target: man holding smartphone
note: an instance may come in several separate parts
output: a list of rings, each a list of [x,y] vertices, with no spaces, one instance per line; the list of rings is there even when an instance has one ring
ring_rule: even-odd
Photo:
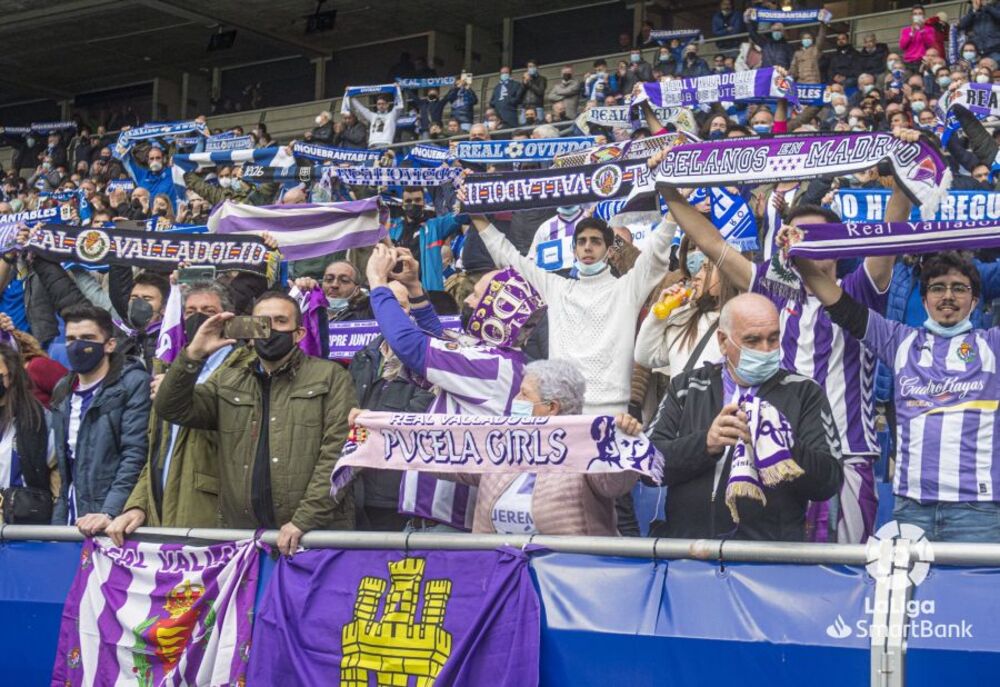
[[[347,435],[349,410],[357,404],[353,383],[345,370],[335,363],[306,355],[297,346],[305,335],[299,303],[282,292],[270,291],[261,295],[254,304],[252,315],[270,319],[269,336],[250,340],[254,354],[245,363],[229,368],[197,385],[200,370],[208,357],[221,348],[239,343],[225,336],[225,324],[236,315],[227,311],[205,321],[162,380],[155,399],[155,409],[163,419],[188,427],[218,431],[220,492],[219,496],[220,528],[279,528],[278,548],[286,557],[294,554],[304,533],[313,529],[352,529],[354,525],[353,499],[348,489],[339,504],[329,498],[329,480]]]

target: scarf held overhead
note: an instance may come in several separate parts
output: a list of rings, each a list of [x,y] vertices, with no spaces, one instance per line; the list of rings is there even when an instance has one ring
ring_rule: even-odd
[[[336,179],[349,186],[373,186],[380,187],[397,185],[406,186],[441,186],[453,182],[462,175],[462,169],[455,167],[439,167],[431,168],[415,167],[411,168],[393,167],[324,167],[322,171],[324,180],[329,181]]]
[[[281,251],[286,259],[291,260],[320,257],[338,251],[374,245],[388,234],[382,216],[382,207],[377,197],[356,201],[270,206],[250,206],[226,201],[212,211],[208,221],[210,231],[220,234],[258,234],[268,231],[278,239]]]
[[[126,265],[163,271],[174,269],[180,261],[192,265],[213,265],[219,270],[245,270],[261,274],[268,273],[269,248],[257,237],[220,237],[194,233],[152,232],[107,228],[96,228],[54,224],[45,224],[34,231],[25,249],[56,262],[75,261],[88,264]]]
[[[382,152],[361,149],[341,148],[307,142],[297,141],[292,146],[293,155],[298,158],[303,158],[321,162],[374,164],[381,156]]]
[[[654,107],[692,107],[722,102],[738,102],[753,100],[785,98],[797,105],[795,82],[789,76],[783,76],[773,67],[673,80],[662,82],[642,82],[642,92],[630,103],[633,107],[646,100]]]
[[[791,10],[787,11],[761,8],[751,8],[746,11],[746,18],[751,21],[774,23],[779,23],[786,25],[812,23],[829,23],[832,18],[831,11],[824,9]]]
[[[645,160],[615,161],[603,164],[551,169],[471,174],[463,178],[466,198],[463,204],[464,211],[476,213],[563,206],[588,203],[653,191],[653,174]]]
[[[595,125],[614,128],[637,128],[646,124],[632,117],[632,108],[626,105],[617,106],[596,106],[587,110],[587,122]],[[671,123],[680,129],[689,133],[696,133],[697,125],[693,112],[689,108],[671,107],[654,107],[654,113],[659,121],[664,124]]]
[[[612,416],[501,417],[405,414],[364,411],[358,416],[333,474],[331,494],[334,498],[348,484],[350,467],[449,473],[502,473],[521,472],[577,474],[603,474],[629,471],[658,481],[662,479],[663,457],[645,435],[630,436],[618,430]]]
[[[885,159],[890,161],[896,181],[911,200],[921,206],[921,217],[932,217],[951,184],[951,174],[936,144],[923,135],[917,142],[906,142],[888,133],[847,133],[836,135],[795,134],[760,138],[738,138],[676,146],[668,151],[656,172],[656,183],[674,187],[722,186],[738,183],[755,185],[790,180],[806,180],[828,175],[840,176],[868,169]]]
[[[456,157],[464,161],[475,163],[550,160],[558,155],[586,149],[596,145],[596,137],[574,137],[496,141],[459,141],[456,147]]]
[[[788,254],[793,257],[820,259],[929,253],[948,250],[973,250],[1000,247],[1000,222],[988,221],[918,221],[914,222],[850,222],[843,224],[815,224],[799,226],[803,239],[790,247]]]

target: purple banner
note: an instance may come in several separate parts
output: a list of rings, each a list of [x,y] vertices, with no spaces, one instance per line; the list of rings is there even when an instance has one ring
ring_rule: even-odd
[[[129,541],[116,548],[109,539],[88,539],[83,546],[79,568],[66,600],[51,684],[66,687],[125,684],[142,685],[173,685],[244,684],[249,656],[252,619],[258,569],[258,550],[255,541],[228,542],[202,547]]]
[[[376,320],[356,320],[354,321],[334,321],[329,323],[329,358],[336,360],[350,360],[360,350],[365,347],[381,335],[380,327]],[[444,329],[461,329],[461,318],[457,316],[440,316],[440,320]]]
[[[538,684],[540,623],[539,602],[530,577],[527,557],[519,550],[506,548],[494,551],[418,551],[414,552],[313,550],[280,560],[259,607],[254,627],[253,650],[247,684],[292,687],[337,684],[359,687],[370,685],[423,685],[527,687]]]

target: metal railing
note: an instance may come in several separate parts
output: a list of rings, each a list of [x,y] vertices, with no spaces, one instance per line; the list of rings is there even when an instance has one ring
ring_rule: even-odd
[[[715,562],[741,562],[819,565],[863,565],[867,563],[866,546],[859,544],[829,544],[794,542],[759,542],[724,540],[532,535],[500,535],[449,533],[399,533],[348,531],[312,531],[303,536],[301,543],[304,548],[419,550],[491,550],[504,545],[521,548],[530,545],[556,552],[650,559],[688,559]],[[1000,566],[1000,544],[932,542],[935,565],[970,566]],[[0,542],[36,540],[47,541],[76,542],[85,539],[76,528],[67,526],[23,525],[0,526]],[[254,530],[185,528],[146,528],[138,529],[135,535],[211,541],[233,541],[256,537]],[[276,544],[278,530],[267,530],[258,536],[265,543]],[[913,549],[912,560],[917,561],[917,552]]]

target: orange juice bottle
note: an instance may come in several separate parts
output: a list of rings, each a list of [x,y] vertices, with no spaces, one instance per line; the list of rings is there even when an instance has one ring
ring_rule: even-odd
[[[682,304],[685,299],[690,297],[692,293],[692,289],[687,289],[681,292],[667,296],[660,301],[653,305],[652,310],[653,315],[658,319],[666,319],[672,311]]]

